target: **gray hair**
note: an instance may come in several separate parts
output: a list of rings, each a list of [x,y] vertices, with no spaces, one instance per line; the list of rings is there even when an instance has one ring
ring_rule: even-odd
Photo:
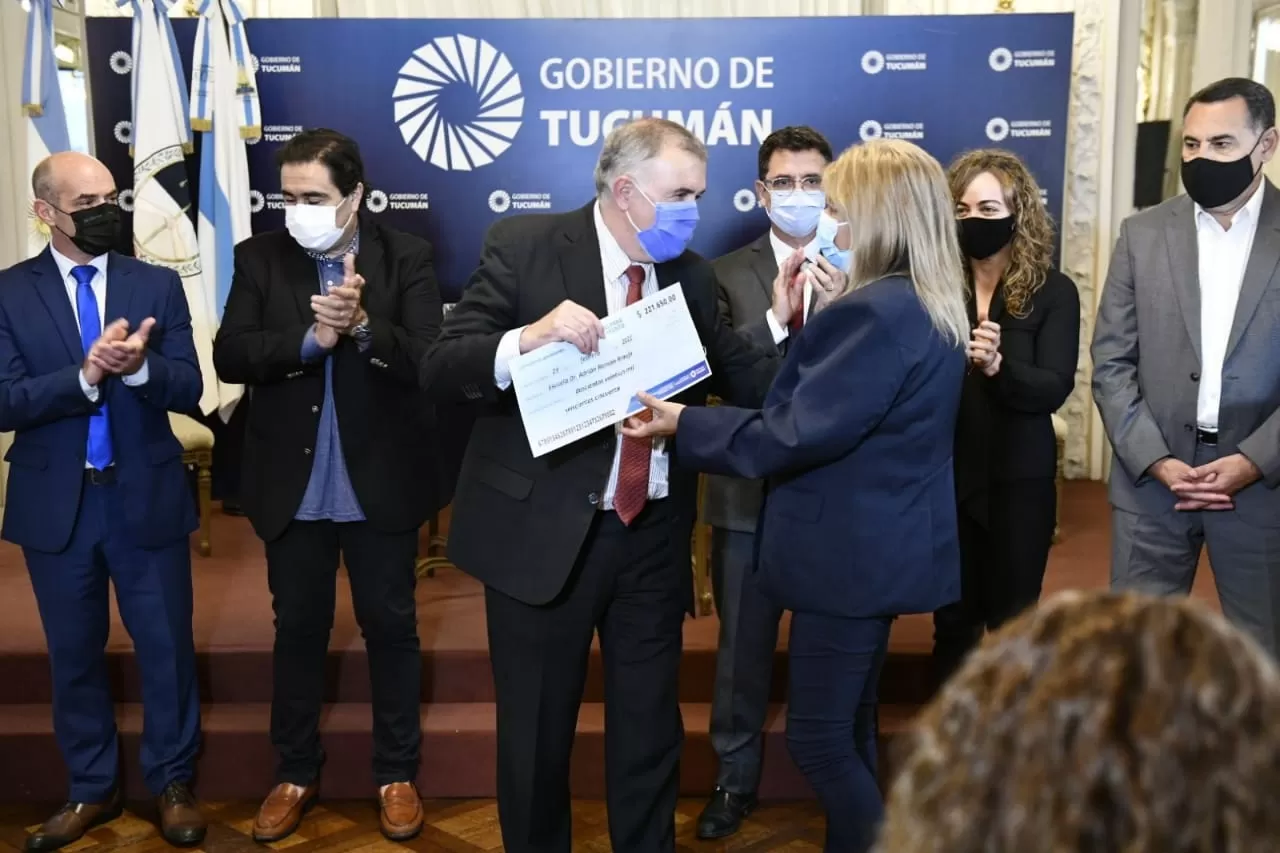
[[[48,156],[41,160],[34,169],[32,176],[32,190],[35,198],[51,203],[57,200],[57,183],[55,179],[53,165],[53,156]]]
[[[618,126],[607,136],[594,172],[595,189],[598,195],[607,195],[614,180],[624,174],[632,174],[644,163],[659,156],[666,144],[674,144],[703,161],[707,160],[706,146],[684,126],[665,119],[648,117],[633,120]]]

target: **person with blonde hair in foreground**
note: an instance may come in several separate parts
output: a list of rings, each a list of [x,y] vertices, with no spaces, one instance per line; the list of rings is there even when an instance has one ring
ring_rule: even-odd
[[[871,847],[883,810],[876,779],[877,683],[895,616],[931,611],[959,597],[959,559],[951,451],[969,331],[953,204],[942,167],[921,148],[899,140],[876,140],[845,151],[823,176],[829,211],[817,230],[823,253],[838,258],[848,282],[797,334],[762,409],[686,407],[639,395],[654,414],[649,423],[633,418],[623,430],[628,436],[675,435],[674,453],[683,465],[712,473],[769,479],[758,542],[758,580],[779,606],[792,611],[787,736],[790,753],[823,802],[827,817],[826,851],[860,853]],[[783,262],[793,276],[804,258],[803,249]]]
[[[1280,678],[1257,644],[1197,602],[1125,594],[1061,593],[988,637],[918,720],[905,762],[891,791],[879,853],[1249,853],[1280,851]]]

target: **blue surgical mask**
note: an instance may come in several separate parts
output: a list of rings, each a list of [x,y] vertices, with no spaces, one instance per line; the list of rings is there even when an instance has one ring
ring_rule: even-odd
[[[814,233],[825,205],[825,193],[820,190],[796,190],[786,191],[771,191],[771,202],[768,212],[770,220],[784,233],[794,238],[803,238]]]
[[[655,208],[655,219],[653,225],[641,230],[627,212],[628,220],[636,230],[640,245],[654,262],[661,263],[678,258],[687,248],[699,219],[697,201],[675,202],[655,202],[640,188],[637,181],[636,190]]]
[[[847,274],[851,265],[851,250],[843,250],[838,248],[834,242],[839,228],[847,223],[838,222],[824,210],[820,214],[815,237],[819,253],[838,269]]]

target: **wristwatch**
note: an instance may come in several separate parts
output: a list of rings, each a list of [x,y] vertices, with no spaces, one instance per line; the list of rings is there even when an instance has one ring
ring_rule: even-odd
[[[372,338],[372,333],[367,320],[353,327],[350,333],[352,338],[359,344],[368,344]]]

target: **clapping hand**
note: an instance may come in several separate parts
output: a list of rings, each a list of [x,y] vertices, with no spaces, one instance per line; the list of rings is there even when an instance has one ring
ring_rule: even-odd
[[[128,337],[128,322],[121,317],[109,324],[91,346],[82,365],[82,369],[86,382],[91,386],[96,386],[109,374],[118,374],[125,364],[124,356],[113,349],[113,344],[124,343]]]
[[[336,346],[340,334],[348,334],[351,329],[368,319],[361,305],[362,289],[366,281],[354,270],[354,255],[349,253],[344,258],[344,276],[340,286],[330,288],[325,295],[312,295],[311,306],[315,315],[317,341],[326,348]]]
[[[774,318],[780,326],[786,327],[796,315],[804,310],[804,278],[798,278],[798,274],[805,259],[804,250],[797,249],[783,261],[779,268],[772,287],[773,300],[771,308]]]
[[[144,319],[137,330],[128,335],[129,323],[121,317],[109,324],[98,339],[93,343],[82,367],[87,382],[91,385],[98,385],[107,374],[127,376],[135,374],[144,363],[150,334],[156,322],[154,318],[149,317]]]
[[[819,254],[805,270],[813,284],[814,301],[813,308],[815,312],[828,304],[843,293],[847,286],[847,278],[846,274],[833,265],[826,257]],[[803,300],[803,288],[801,288],[801,297]]]
[[[977,367],[989,378],[998,374],[1002,361],[1002,356],[999,350],[1001,338],[1001,330],[999,325],[984,318],[973,331],[972,336],[966,347],[966,352],[971,364]]]

